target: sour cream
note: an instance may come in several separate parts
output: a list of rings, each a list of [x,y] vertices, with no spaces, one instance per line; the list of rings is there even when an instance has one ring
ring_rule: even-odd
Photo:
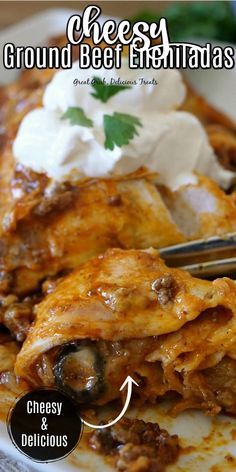
[[[91,69],[80,69],[78,61],[74,63],[72,69],[57,72],[46,88],[43,98],[43,106],[28,113],[22,121],[13,145],[14,155],[17,161],[37,172],[46,173],[52,180],[59,181],[71,178],[75,176],[102,177],[133,172],[142,166],[159,175],[160,182],[174,190],[183,184],[197,182],[196,170],[211,177],[225,188],[231,183],[233,173],[225,170],[219,165],[202,126],[195,116],[185,112],[176,111],[185,99],[185,87],[180,73],[175,70],[146,71],[130,68],[124,59],[121,70]],[[115,112],[126,113],[138,117],[143,126],[137,128],[138,134],[125,146],[120,147],[116,146],[112,151],[104,148],[105,136],[103,126],[103,115]],[[96,76],[110,84],[116,81],[131,87],[118,93],[103,103],[92,95],[94,91],[90,81]],[[61,116],[70,107],[80,107],[93,122],[93,128],[70,124],[69,120],[62,120]]]

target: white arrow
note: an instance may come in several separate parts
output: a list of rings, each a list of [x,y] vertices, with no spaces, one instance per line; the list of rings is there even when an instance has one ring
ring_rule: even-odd
[[[123,417],[127,410],[131,399],[132,393],[132,384],[134,384],[138,387],[140,386],[135,382],[131,376],[127,376],[127,377],[124,382],[120,388],[121,392],[125,387],[127,384],[127,395],[125,403],[123,408],[121,412],[117,418],[116,418],[111,422],[107,424],[103,425],[94,425],[87,422],[83,419],[81,417],[81,421],[87,426],[94,429],[104,429],[112,426],[116,423]]]

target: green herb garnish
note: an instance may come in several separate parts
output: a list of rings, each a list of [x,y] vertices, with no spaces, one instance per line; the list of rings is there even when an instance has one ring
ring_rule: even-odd
[[[69,107],[65,113],[61,116],[61,119],[67,119],[69,120],[71,125],[79,125],[85,127],[92,127],[93,125],[93,121],[86,116],[84,111],[82,108],[78,107]]]
[[[142,126],[140,119],[136,117],[128,114],[124,114],[115,112],[113,115],[104,115],[103,119],[103,123],[105,135],[105,141],[104,145],[105,149],[114,150],[115,145],[119,147],[126,145],[133,139],[135,135],[138,135],[137,126]]]
[[[106,103],[109,99],[111,97],[124,90],[132,88],[132,87],[128,85],[116,84],[104,84],[100,78],[98,77],[93,77],[93,82],[92,86],[94,90],[91,94],[93,97],[99,100],[104,103]]]

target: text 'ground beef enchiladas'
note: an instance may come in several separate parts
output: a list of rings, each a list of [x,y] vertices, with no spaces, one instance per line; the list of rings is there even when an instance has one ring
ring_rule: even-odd
[[[36,320],[17,358],[15,372],[33,385],[56,385],[73,395],[81,404],[104,404],[120,396],[119,388],[128,374],[139,380],[140,388],[135,392],[144,400],[153,402],[169,393],[176,395],[175,412],[188,408],[201,408],[211,415],[222,411],[236,413],[236,321],[236,285],[232,280],[225,278],[212,282],[193,278],[184,271],[168,268],[154,250],[141,251],[113,249],[87,263],[67,277],[37,307]]]

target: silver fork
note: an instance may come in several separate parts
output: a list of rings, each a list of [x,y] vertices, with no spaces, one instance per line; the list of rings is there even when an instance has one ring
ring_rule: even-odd
[[[160,255],[170,267],[179,267],[188,271],[193,275],[204,278],[213,278],[217,276],[236,275],[236,232],[232,233],[229,233],[223,236],[216,236],[212,237],[179,244],[162,248],[159,251]]]

